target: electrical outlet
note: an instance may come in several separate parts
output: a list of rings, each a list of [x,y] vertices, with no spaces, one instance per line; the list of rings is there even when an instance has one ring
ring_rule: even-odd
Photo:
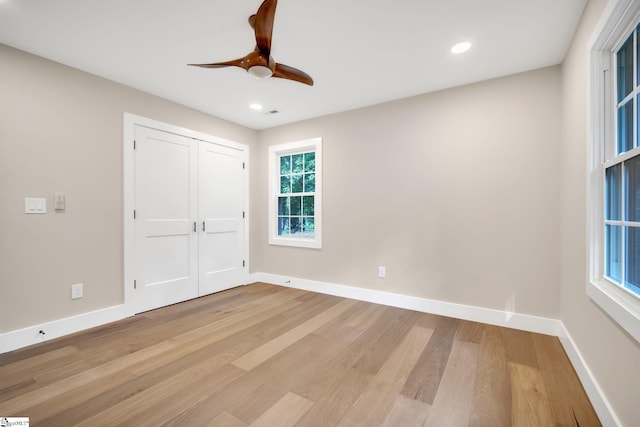
[[[78,299],[83,297],[83,284],[81,283],[79,284],[75,284],[71,286],[71,298],[74,299]]]
[[[378,266],[378,277],[381,278],[385,278],[386,274],[386,267],[384,266]]]

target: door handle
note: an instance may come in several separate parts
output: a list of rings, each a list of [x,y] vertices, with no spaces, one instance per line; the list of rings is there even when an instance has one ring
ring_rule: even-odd
[[[193,232],[196,232],[197,230],[196,220],[195,222],[194,220],[193,227]]]
[[[205,222],[204,220],[202,223],[202,231],[204,232],[206,231]]]

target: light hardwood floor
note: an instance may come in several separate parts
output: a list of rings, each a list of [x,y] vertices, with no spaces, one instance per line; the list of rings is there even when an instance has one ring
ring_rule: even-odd
[[[601,425],[557,338],[265,284],[253,284],[142,314],[129,319],[0,356],[0,416],[29,416],[32,425],[61,426],[146,425],[221,426],[550,426],[594,426]]]

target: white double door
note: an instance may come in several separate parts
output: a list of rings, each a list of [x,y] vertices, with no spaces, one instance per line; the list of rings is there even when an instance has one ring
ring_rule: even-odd
[[[243,284],[246,276],[244,257],[245,150],[220,143],[212,143],[136,125],[135,130],[135,278],[136,284],[135,297],[136,313],[176,303]]]

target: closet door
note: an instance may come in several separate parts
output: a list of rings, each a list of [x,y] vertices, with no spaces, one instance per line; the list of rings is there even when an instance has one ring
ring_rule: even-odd
[[[137,313],[198,297],[198,281],[197,234],[196,225],[198,202],[198,180],[197,169],[198,143],[192,139],[143,127],[135,126],[136,149],[135,154],[135,202],[136,218],[135,222],[136,308]]]
[[[199,281],[200,296],[237,286],[243,283],[244,213],[244,171],[245,152],[240,150],[212,143],[201,142],[199,152]]]

